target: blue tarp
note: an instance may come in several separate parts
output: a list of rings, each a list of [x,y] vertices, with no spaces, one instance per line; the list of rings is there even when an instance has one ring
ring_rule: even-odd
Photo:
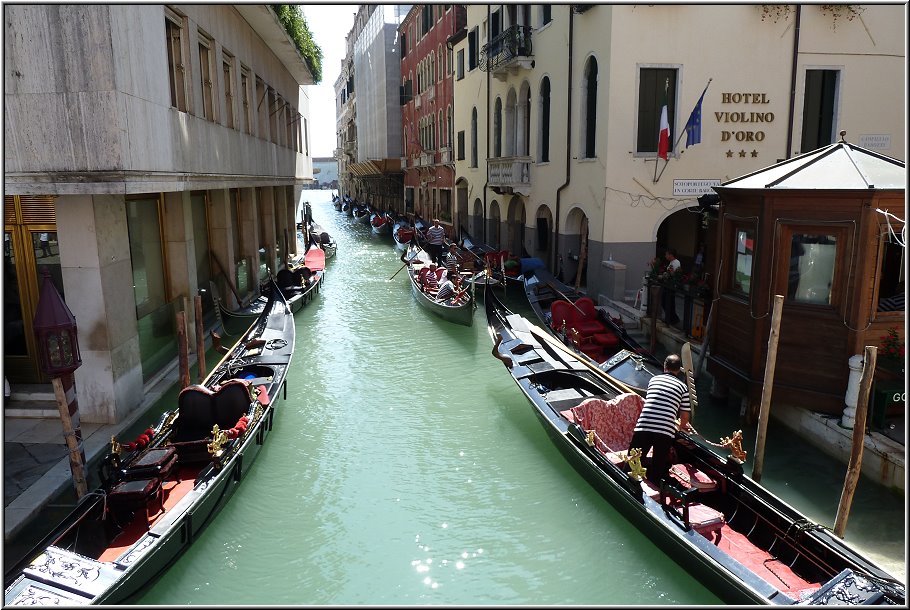
[[[530,271],[545,267],[545,263],[541,259],[534,257],[520,259],[521,265],[521,273],[524,274]]]

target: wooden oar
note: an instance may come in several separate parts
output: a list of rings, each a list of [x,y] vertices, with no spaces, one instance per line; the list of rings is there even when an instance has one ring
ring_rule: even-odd
[[[405,262],[404,257],[407,253],[407,250],[402,253],[400,258],[404,263],[401,268],[394,273],[387,281],[391,281],[397,274],[411,263],[416,257],[416,252],[414,257],[411,258],[406,261]],[[422,250],[418,243],[417,247],[418,251]]]
[[[571,304],[575,309],[584,315],[586,315],[585,312],[580,309],[571,299],[571,298],[566,295],[562,292],[554,285],[552,281],[547,281],[546,284],[547,285],[558,294],[565,300]]]
[[[693,366],[693,362],[690,343],[686,342],[682,347],[681,352],[681,356],[682,364],[690,401],[690,422],[694,419],[695,412],[697,405],[697,398]]]
[[[546,342],[552,347],[559,350],[572,357],[600,376],[605,377],[620,390],[627,393],[636,393],[634,389],[595,366],[590,363],[553,338],[545,331],[538,329],[534,324],[528,324],[529,329],[537,338]]]

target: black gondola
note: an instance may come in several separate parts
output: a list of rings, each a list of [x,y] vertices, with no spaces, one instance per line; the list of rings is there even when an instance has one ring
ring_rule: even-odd
[[[101,485],[81,498],[74,510],[18,564],[6,573],[5,605],[73,605],[127,602],[158,578],[195,539],[236,490],[273,427],[279,392],[284,385],[295,345],[295,324],[290,310],[280,290],[273,286],[268,300],[257,320],[200,385],[189,386],[180,392],[176,409],[164,413],[157,424],[128,444],[112,440],[111,452],[102,460]]]
[[[505,365],[553,442],[586,480],[655,544],[727,602],[750,604],[823,604],[864,603],[905,605],[905,586],[864,557],[823,526],[814,523],[742,472],[741,433],[721,441],[739,457],[720,457],[698,436],[678,431],[673,444],[676,457],[669,476],[658,487],[646,479],[635,449],[628,446],[643,400],[521,316],[507,310],[489,287],[484,298],[488,329],[494,342],[493,355]]]
[[[542,325],[554,336],[576,352],[581,358],[586,359],[644,396],[651,377],[663,371],[662,363],[630,336],[620,320],[613,318],[594,306],[593,300],[561,282],[545,268],[537,268],[533,273],[524,274],[524,288],[530,305]]]

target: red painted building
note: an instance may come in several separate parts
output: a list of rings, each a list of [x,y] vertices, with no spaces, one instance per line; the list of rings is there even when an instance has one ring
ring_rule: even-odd
[[[450,37],[464,29],[466,22],[466,9],[464,5],[414,5],[400,26],[402,131],[404,157],[402,167],[404,175],[405,212],[418,214],[425,219],[439,218],[447,227],[449,234],[453,236],[454,134],[454,97],[453,93],[454,63],[452,51],[447,44]]]

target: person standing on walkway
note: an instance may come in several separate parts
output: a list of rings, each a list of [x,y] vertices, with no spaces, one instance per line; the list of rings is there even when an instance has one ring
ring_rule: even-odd
[[[51,256],[50,250],[49,241],[49,236],[47,232],[39,233],[39,246],[42,252],[41,258]]]
[[[677,430],[677,415],[680,419],[680,427],[685,430],[689,428],[690,406],[688,389],[678,376],[681,369],[681,359],[679,355],[673,354],[667,356],[664,362],[664,373],[652,377],[648,385],[645,402],[633,431],[630,448],[641,448],[643,461],[653,447],[653,453],[651,463],[647,470],[647,478],[656,485],[668,475],[671,444]]]
[[[664,320],[667,325],[671,326],[679,322],[679,318],[676,313],[675,290],[667,284],[664,284],[662,298],[662,306],[664,313]],[[670,280],[674,274],[679,272],[681,263],[676,255],[676,250],[672,248],[667,248],[665,252],[665,258],[667,265],[663,273],[658,276],[660,280]]]
[[[441,264],[444,243],[446,234],[445,228],[441,226],[439,219],[433,219],[433,225],[426,230],[426,237],[428,244],[428,250],[434,263]]]

